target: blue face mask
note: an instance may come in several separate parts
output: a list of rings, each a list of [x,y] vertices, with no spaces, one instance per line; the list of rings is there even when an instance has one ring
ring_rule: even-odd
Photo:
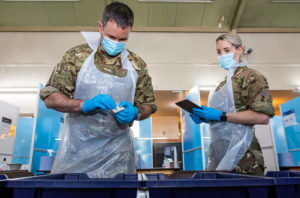
[[[234,53],[230,53],[232,54],[229,54],[218,56],[219,65],[224,69],[229,70],[227,69],[232,68],[236,67],[237,63],[235,59],[234,58]]]
[[[103,40],[102,45],[106,52],[111,56],[115,56],[121,52],[125,46],[126,43],[124,42],[117,42],[110,39],[104,36]]]

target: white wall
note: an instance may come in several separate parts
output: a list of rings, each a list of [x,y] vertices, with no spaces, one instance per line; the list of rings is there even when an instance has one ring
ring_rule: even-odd
[[[223,78],[226,72],[218,67],[215,46],[215,38],[221,34],[215,33],[171,33],[133,32],[129,40],[127,47],[135,52],[139,55],[147,62],[155,90],[189,90],[196,82],[203,86],[210,86],[214,85]],[[45,84],[50,76],[54,66],[58,63],[66,50],[75,45],[84,43],[83,37],[77,32],[0,32],[0,87],[36,87],[38,83]],[[258,70],[266,76],[269,82],[270,88],[274,90],[283,89],[293,89],[300,86],[300,58],[299,54],[300,38],[300,33],[294,33],[285,34],[275,33],[256,33],[250,34],[240,34],[247,48],[250,47],[254,50],[251,56],[249,56],[249,66]],[[20,106],[20,113],[34,112],[31,106],[28,110],[28,107]],[[0,99],[4,96],[0,95]]]

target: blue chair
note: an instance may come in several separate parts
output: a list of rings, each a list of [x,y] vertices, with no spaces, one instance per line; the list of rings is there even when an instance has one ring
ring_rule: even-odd
[[[52,166],[55,158],[55,156],[41,156],[40,161],[39,172],[46,172],[46,173],[51,171]]]

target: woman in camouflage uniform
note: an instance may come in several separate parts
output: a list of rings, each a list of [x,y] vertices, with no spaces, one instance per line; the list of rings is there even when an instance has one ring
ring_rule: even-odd
[[[261,149],[257,139],[252,131],[255,124],[268,124],[269,118],[274,116],[274,109],[272,103],[272,97],[269,91],[268,83],[265,77],[257,71],[247,67],[247,62],[243,61],[241,57],[243,53],[243,49],[242,42],[239,36],[235,34],[228,33],[220,36],[216,39],[216,47],[220,66],[228,71],[227,77],[217,87],[214,93],[210,94],[209,103],[209,107],[202,106],[202,109],[194,108],[190,116],[196,123],[209,122],[210,124],[211,138],[210,153],[208,167],[209,170],[232,170],[239,173],[264,176],[264,161]]]

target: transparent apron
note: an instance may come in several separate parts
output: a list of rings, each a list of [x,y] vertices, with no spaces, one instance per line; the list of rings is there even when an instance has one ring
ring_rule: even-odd
[[[81,113],[69,113],[66,115],[65,124],[62,141],[52,169],[52,173],[87,173],[89,177],[98,178],[104,178],[113,177],[119,173],[135,173],[136,169],[134,148],[132,134],[128,125],[119,124],[116,120],[112,111],[105,111],[100,109],[89,114],[85,115]],[[89,45],[93,50],[92,54],[86,59],[77,77],[76,85],[75,98],[84,100],[92,98],[99,94],[103,94],[110,95],[118,105],[121,101],[126,101],[133,104],[136,86],[137,74],[128,59],[128,52],[125,48],[121,53],[122,66],[128,71],[126,77],[119,77],[104,73],[97,69],[94,63],[94,56],[100,44],[100,33],[96,32],[82,32]]]
[[[247,125],[231,123],[227,122],[210,122],[210,133],[211,137],[210,152],[208,163],[208,170],[227,170],[231,171],[237,165],[244,155],[249,147],[253,138],[253,134],[252,127]],[[209,106],[216,109],[226,112],[236,112],[233,94],[232,83],[231,78],[236,68],[230,68],[227,76],[227,80],[225,85],[215,92],[210,94],[209,102]],[[237,65],[240,66],[246,66],[244,65]]]

